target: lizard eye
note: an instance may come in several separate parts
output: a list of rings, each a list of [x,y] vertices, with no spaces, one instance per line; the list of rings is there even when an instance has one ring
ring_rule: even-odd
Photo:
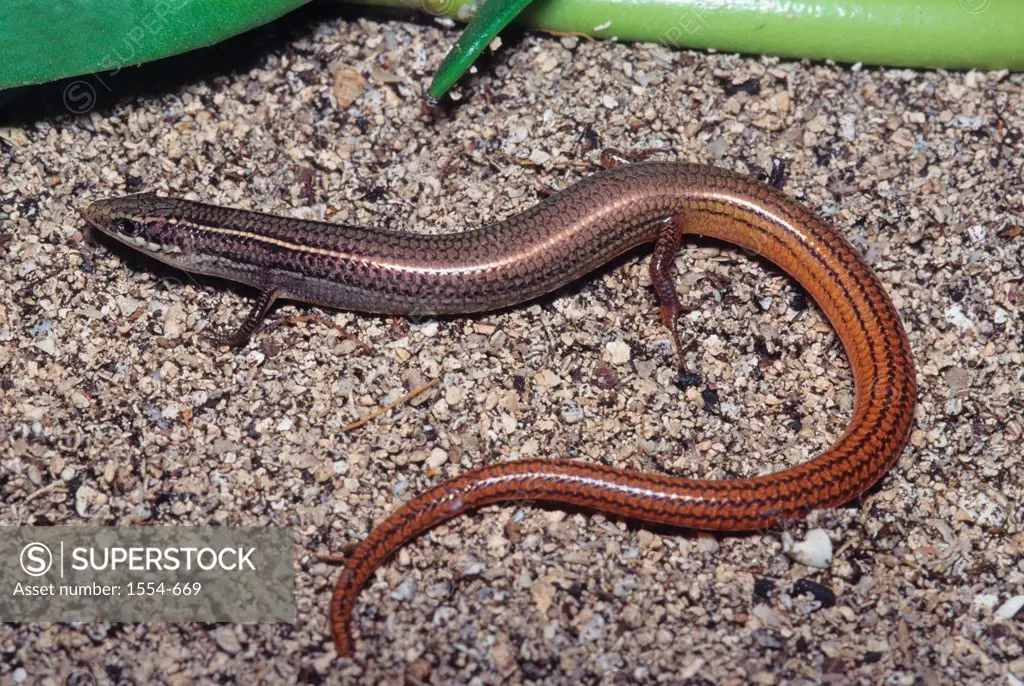
[[[114,227],[119,233],[127,237],[137,237],[141,232],[141,225],[131,220],[122,218],[114,221]]]

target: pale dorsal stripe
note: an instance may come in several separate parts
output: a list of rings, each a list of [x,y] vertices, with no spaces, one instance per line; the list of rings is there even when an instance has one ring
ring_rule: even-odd
[[[211,226],[188,220],[178,220],[178,223],[190,224],[201,230],[223,235],[252,239],[267,244],[295,251],[326,256],[339,259],[354,259],[353,255],[349,253],[309,246],[278,239],[250,231]],[[156,217],[145,220],[152,222],[167,222],[166,218]]]

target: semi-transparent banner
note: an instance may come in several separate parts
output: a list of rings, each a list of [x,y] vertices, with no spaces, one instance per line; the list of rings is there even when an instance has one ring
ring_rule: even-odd
[[[292,529],[285,527],[89,526],[0,527],[0,622],[92,621],[135,622],[159,621],[250,622],[295,622]]]

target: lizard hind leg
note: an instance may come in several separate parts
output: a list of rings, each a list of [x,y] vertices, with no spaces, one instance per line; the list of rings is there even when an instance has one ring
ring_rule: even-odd
[[[668,217],[662,222],[650,263],[649,271],[652,284],[659,302],[659,320],[671,333],[680,371],[686,373],[685,354],[686,348],[681,341],[678,323],[679,316],[689,311],[680,301],[676,290],[674,260],[685,233],[683,221],[678,217]]]
[[[235,347],[244,346],[250,339],[263,325],[263,321],[265,316],[279,296],[279,292],[274,289],[262,290],[241,325],[232,333],[226,335],[210,334],[204,334],[203,337],[215,345]]]

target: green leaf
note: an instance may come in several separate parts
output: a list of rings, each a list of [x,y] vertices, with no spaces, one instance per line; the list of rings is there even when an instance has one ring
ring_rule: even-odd
[[[275,19],[309,0],[0,0],[0,88],[34,84],[77,75],[109,71],[205,47]]]
[[[454,44],[438,69],[429,89],[429,97],[435,99],[443,95],[470,67],[476,58],[494,37],[514,19],[533,0],[483,0],[476,15]]]

